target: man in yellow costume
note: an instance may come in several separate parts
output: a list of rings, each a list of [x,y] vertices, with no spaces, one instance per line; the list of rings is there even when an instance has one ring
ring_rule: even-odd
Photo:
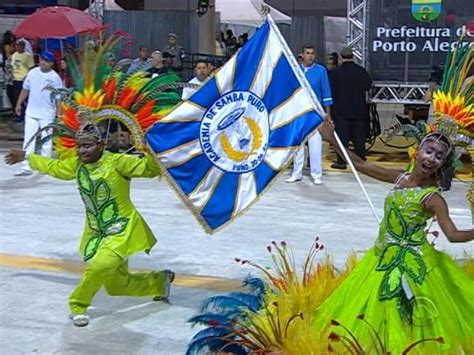
[[[160,170],[152,156],[147,153],[144,132],[171,109],[180,99],[177,93],[166,91],[171,87],[179,87],[176,75],[172,74],[153,79],[146,78],[146,73],[125,74],[117,69],[107,72],[103,70],[107,54],[119,42],[119,38],[109,38],[96,54],[93,48],[85,47],[81,64],[72,55],[70,67],[78,70],[70,73],[75,83],[75,92],[71,93],[59,90],[54,91],[52,96],[61,98],[61,114],[57,121],[37,132],[29,143],[43,144],[49,139],[55,138],[55,144],[59,159],[55,159],[12,149],[5,157],[6,164],[14,164],[27,159],[32,169],[62,180],[77,180],[79,192],[85,206],[86,214],[85,228],[80,245],[80,250],[88,264],[78,285],[69,298],[72,322],[77,326],[86,326],[89,322],[87,310],[96,294],[103,286],[108,294],[116,296],[151,296],[155,300],[166,300],[169,296],[171,284],[176,276],[169,269],[157,272],[129,273],[127,260],[132,254],[142,251],[149,252],[156,242],[154,235],[130,200],[130,179],[139,177],[152,178],[160,176]],[[126,126],[131,133],[136,150],[144,153],[141,157],[122,154],[114,154],[104,150],[105,142],[99,126],[101,122],[106,122],[111,119],[115,120]],[[55,133],[45,137],[43,132],[52,128]]]
[[[130,200],[130,179],[139,177],[152,178],[159,176],[159,169],[151,156],[147,154],[142,158],[123,154],[115,154],[104,151],[104,143],[99,127],[88,123],[77,132],[77,156],[62,160],[50,158],[35,154],[31,154],[25,157],[25,151],[13,150],[8,153],[5,159],[8,164],[17,163],[27,158],[33,170],[64,180],[77,179],[78,188],[86,210],[86,224],[80,245],[85,260],[89,262],[78,285],[68,299],[74,326],[87,326],[89,318],[86,312],[95,294],[104,286],[109,295],[118,296],[152,296],[155,300],[168,298],[170,291],[170,284],[174,278],[174,273],[168,270],[158,272],[132,273],[128,271],[127,258],[134,253],[141,251],[149,252],[156,242],[153,234]]]

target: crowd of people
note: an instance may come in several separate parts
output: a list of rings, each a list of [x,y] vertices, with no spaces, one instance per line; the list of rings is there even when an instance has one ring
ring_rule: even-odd
[[[55,120],[57,109],[50,99],[51,90],[44,90],[45,88],[56,89],[60,87],[73,90],[74,84],[70,69],[68,71],[68,60],[59,53],[37,48],[33,53],[33,48],[29,41],[23,38],[16,38],[10,30],[3,35],[2,44],[2,68],[4,75],[4,82],[5,92],[18,122],[24,122],[24,137],[23,148],[29,152],[34,149],[35,144],[29,144],[36,131],[46,126]],[[138,56],[130,62],[126,62],[120,70],[129,74],[137,72],[145,72],[149,77],[153,78],[172,72],[181,77],[183,76],[183,66],[186,56],[185,50],[178,42],[178,36],[174,33],[169,33],[167,42],[162,51],[156,50],[150,51],[149,47],[144,45],[139,47]],[[193,64],[193,76],[188,87],[184,88],[182,94],[183,99],[189,97],[199,86],[204,84],[210,74],[216,67],[215,62],[206,58],[196,58]],[[110,132],[108,146],[111,150],[125,149],[130,147],[131,143],[127,128],[123,125],[112,121],[108,128]],[[113,52],[107,52],[106,71],[116,70],[120,63]],[[17,176],[28,176],[33,173],[25,162],[21,169],[14,174]],[[43,145],[41,153],[47,156],[52,154],[52,145]]]

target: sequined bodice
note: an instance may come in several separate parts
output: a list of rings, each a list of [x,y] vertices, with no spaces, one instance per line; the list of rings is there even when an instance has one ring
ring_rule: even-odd
[[[432,216],[424,210],[422,203],[423,199],[427,196],[437,191],[436,187],[417,188],[410,188],[392,189],[385,200],[384,211],[384,216],[379,233],[378,244],[397,243],[405,244],[411,241],[417,244],[425,242],[425,229],[428,221]]]
[[[376,270],[384,273],[380,287],[379,300],[398,299],[398,308],[402,317],[409,316],[403,302],[404,296],[403,287],[405,279],[405,286],[411,282],[423,284],[426,274],[426,265],[423,259],[423,248],[428,245],[425,235],[425,231],[428,221],[432,216],[423,209],[423,202],[426,197],[438,190],[435,186],[425,188],[413,188],[393,189],[386,198],[384,209],[384,218],[381,224],[379,236],[377,240],[375,249],[379,259]]]

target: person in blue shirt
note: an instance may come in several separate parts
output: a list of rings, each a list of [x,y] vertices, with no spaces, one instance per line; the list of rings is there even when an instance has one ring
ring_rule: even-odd
[[[302,57],[304,62],[300,66],[317,98],[325,110],[327,115],[330,115],[330,107],[333,103],[327,71],[325,67],[314,62],[315,58],[315,51],[314,46],[308,44],[303,47]],[[308,141],[310,164],[310,170],[311,176],[315,185],[322,185],[322,137],[317,131]],[[304,160],[304,147],[301,147],[295,157],[293,171],[290,177],[286,182],[291,183],[302,180]]]

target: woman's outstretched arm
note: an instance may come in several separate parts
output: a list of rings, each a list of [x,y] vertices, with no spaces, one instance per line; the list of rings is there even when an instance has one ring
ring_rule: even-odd
[[[424,205],[426,210],[427,210],[436,216],[439,225],[449,241],[453,243],[459,243],[466,242],[470,241],[474,239],[474,229],[466,230],[459,230],[455,225],[449,215],[449,211],[448,206],[445,200],[442,196],[437,193],[433,193],[430,197],[426,199]]]
[[[400,169],[396,169],[386,168],[369,162],[362,159],[358,156],[347,149],[348,154],[357,170],[371,177],[385,182],[394,183],[397,179],[405,170]],[[319,131],[323,138],[325,140],[342,156],[343,156],[342,152],[338,145],[336,141],[334,127],[331,121],[325,119],[325,122],[319,127]]]

